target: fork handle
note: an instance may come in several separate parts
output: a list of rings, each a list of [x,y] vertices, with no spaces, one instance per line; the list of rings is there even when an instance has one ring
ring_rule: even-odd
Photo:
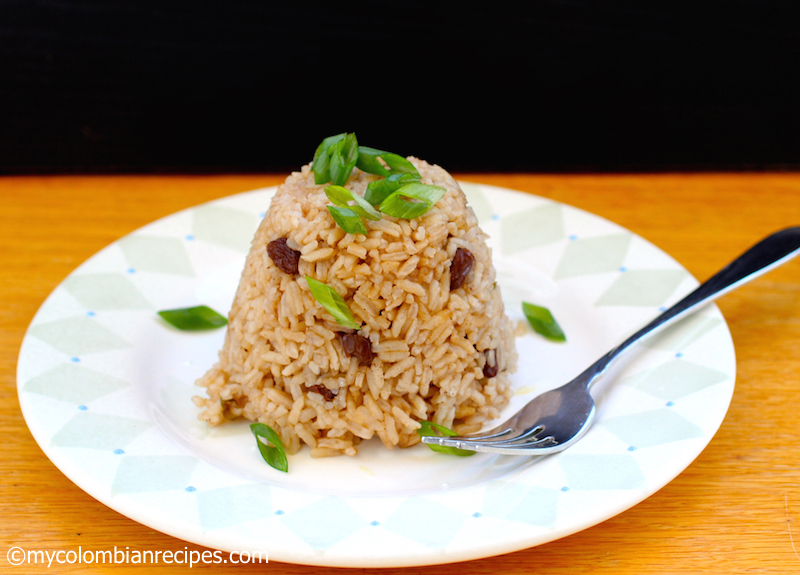
[[[723,295],[786,262],[800,253],[800,226],[785,229],[775,233],[760,241],[734,260],[697,288],[599,359],[580,376],[588,387],[606,370],[613,360],[643,338],[693,312]]]

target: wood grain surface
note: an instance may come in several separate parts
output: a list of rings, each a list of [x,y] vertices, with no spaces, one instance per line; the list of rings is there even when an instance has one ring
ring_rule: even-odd
[[[493,558],[427,568],[374,570],[386,573],[503,573],[639,575],[677,573],[800,573],[800,258],[722,298],[718,303],[732,331],[737,357],[737,383],[730,411],[710,445],[683,473],[649,499],[605,522],[552,543]],[[12,547],[53,551],[87,549],[205,550],[150,529],[104,506],[70,482],[45,456],[31,436],[20,413],[16,390],[16,361],[25,329],[48,294],[77,266],[109,243],[153,220],[208,200],[281,182],[284,175],[226,176],[0,177],[0,469],[0,571],[4,573],[163,573],[190,572],[186,565],[10,566],[5,555]],[[581,208],[613,221],[648,239],[680,262],[701,281],[766,234],[800,223],[800,174],[601,175],[457,174],[457,178],[519,189]],[[191,571],[225,573],[317,574],[340,570],[272,562],[267,565],[195,565]]]

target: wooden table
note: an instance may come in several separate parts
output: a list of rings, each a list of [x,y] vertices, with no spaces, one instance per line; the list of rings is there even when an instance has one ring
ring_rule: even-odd
[[[721,299],[719,305],[731,329],[737,353],[738,375],[731,410],[711,444],[681,475],[643,503],[595,527],[551,543],[499,557],[428,568],[438,575],[461,573],[605,573],[637,575],[671,573],[800,573],[800,260],[796,260]],[[45,457],[25,426],[17,401],[15,367],[21,339],[38,306],[71,270],[109,243],[155,219],[207,200],[281,182],[283,175],[256,176],[0,177],[0,411],[2,483],[0,501],[0,562],[3,572],[105,572],[103,567],[54,566],[51,570],[7,566],[5,555],[10,547],[51,550],[94,549],[121,547],[173,550],[203,549],[154,531],[109,509],[75,486]],[[598,175],[458,174],[459,179],[506,186],[574,205],[619,223],[671,254],[701,280],[765,235],[780,228],[800,224],[800,174]],[[275,563],[260,566],[198,565],[193,570],[220,573],[324,573],[331,569]],[[142,572],[138,565],[115,565],[104,569],[112,573]],[[173,573],[178,567],[162,564],[146,568],[148,573]]]

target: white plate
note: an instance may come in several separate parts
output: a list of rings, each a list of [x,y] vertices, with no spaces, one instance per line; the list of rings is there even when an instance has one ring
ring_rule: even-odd
[[[358,456],[311,460],[307,449],[291,457],[288,475],[264,464],[245,423],[209,429],[198,421],[190,396],[203,391],[192,384],[215,361],[225,330],[200,334],[175,331],[160,320],[156,310],[204,303],[224,313],[229,307],[252,235],[275,190],[270,188],[224,198],[163,218],[115,242],[78,267],[47,299],[34,318],[23,341],[18,364],[18,394],[26,422],[44,452],[62,472],[93,497],[130,518],[175,537],[224,551],[267,552],[271,560],[314,565],[359,567],[427,565],[486,557],[541,544],[592,526],[637,504],[680,474],[706,446],[724,419],[734,388],[735,360],[730,333],[718,309],[712,305],[631,351],[594,390],[599,418],[583,440],[566,452],[539,459],[481,454],[465,458],[436,454],[423,445],[391,452],[374,443],[363,446]],[[627,230],[589,213],[533,195],[467,182],[461,185],[490,240],[507,310],[513,319],[523,319],[519,303],[524,300],[549,307],[568,335],[567,344],[551,343],[531,331],[517,340],[522,365],[513,378],[516,392],[509,414],[533,396],[571,378],[616,343],[698,284],[674,259]]]

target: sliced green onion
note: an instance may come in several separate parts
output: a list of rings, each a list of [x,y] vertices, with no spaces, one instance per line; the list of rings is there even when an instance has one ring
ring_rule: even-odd
[[[402,186],[380,203],[380,211],[391,216],[409,220],[420,216],[424,214],[443,197],[446,192],[445,188],[418,183],[411,183]]]
[[[340,325],[357,330],[361,328],[361,324],[356,321],[351,311],[342,297],[337,291],[323,283],[308,276],[305,276],[310,290],[315,299],[331,314]]]
[[[281,440],[277,433],[268,425],[261,423],[252,423],[250,428],[254,435],[260,452],[265,461],[272,467],[281,471],[288,472],[288,460]]]
[[[332,202],[338,206],[351,209],[363,217],[375,221],[381,220],[382,215],[369,202],[359,195],[341,186],[332,185],[325,188],[325,192],[327,196]],[[349,201],[354,201],[356,205],[350,205]]]
[[[348,207],[344,207],[328,205],[327,208],[337,225],[347,233],[356,234],[367,234],[367,230],[360,215],[355,211]]]
[[[397,154],[388,153],[381,156],[381,159],[385,161],[392,174],[410,174],[419,179],[420,175],[417,169],[405,158]]]
[[[330,201],[339,206],[344,207],[349,207],[348,202],[352,200],[353,193],[345,187],[337,185],[329,185],[324,188],[326,195]]]
[[[312,165],[312,169],[315,175],[315,183],[319,185],[327,182],[331,180],[330,171],[330,156],[329,149],[345,138],[346,132],[341,134],[330,136],[324,139],[317,148],[314,155]]]
[[[397,154],[392,153],[364,146],[359,146],[359,155],[356,167],[363,171],[374,174],[386,177],[392,174],[412,174],[419,179],[419,174],[416,168],[405,158]],[[378,159],[384,160],[385,166]]]
[[[163,310],[157,312],[162,318],[175,328],[186,331],[195,331],[213,329],[227,325],[227,319],[216,311],[204,305],[200,306]]]
[[[330,181],[335,185],[344,185],[349,179],[356,164],[358,157],[358,146],[356,137],[354,133],[350,133],[337,143],[329,148],[330,152],[330,164],[329,168],[331,177]]]
[[[385,199],[402,186],[411,183],[418,182],[418,177],[411,174],[393,174],[386,178],[370,182],[365,193],[364,199],[374,206],[381,204]]]
[[[457,433],[441,425],[426,421],[420,421],[421,427],[416,431],[420,437],[429,436],[457,436]],[[475,455],[476,452],[457,448],[449,446],[444,446],[433,444],[427,444],[433,451],[461,456],[468,456]]]
[[[391,173],[379,160],[380,156],[387,153],[387,152],[364,146],[359,146],[359,155],[356,167],[365,172],[382,176],[387,176]]]
[[[412,219],[426,213],[445,193],[444,188],[420,184],[420,173],[409,160],[399,155],[364,146],[359,146],[355,133],[342,133],[324,139],[315,152],[312,164],[316,185],[332,182],[333,186],[342,187],[347,183],[354,168],[384,177],[384,179],[370,183],[363,198],[350,192],[349,200],[345,189],[325,190],[329,197],[339,208],[352,210],[362,217],[374,220],[380,219],[379,214],[370,206],[380,206],[380,211],[388,215],[405,219]],[[352,220],[351,213],[333,210],[342,220],[345,216]]]
[[[566,337],[562,329],[551,313],[550,310],[544,307],[525,302],[522,302],[522,306],[523,312],[532,328],[538,333],[551,340],[562,342],[566,341]]]
[[[352,209],[364,217],[371,220],[376,221],[380,220],[382,218],[382,214],[372,206],[369,202],[359,195],[354,193],[352,194],[355,205],[351,206]]]

